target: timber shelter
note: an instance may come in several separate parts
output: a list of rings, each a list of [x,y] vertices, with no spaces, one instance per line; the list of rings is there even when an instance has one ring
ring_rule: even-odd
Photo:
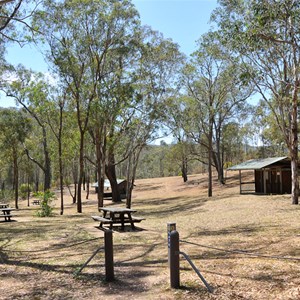
[[[232,166],[226,170],[239,170],[240,194],[246,193],[267,194],[291,194],[291,160],[287,157],[272,157],[274,158],[253,159],[249,160],[238,165]],[[242,171],[249,171],[254,170],[254,181],[243,181],[242,175]]]

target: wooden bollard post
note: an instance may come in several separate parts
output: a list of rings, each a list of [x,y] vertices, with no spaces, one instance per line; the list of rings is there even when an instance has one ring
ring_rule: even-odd
[[[113,251],[113,239],[112,230],[105,230],[104,233],[105,253],[105,267],[106,281],[113,281],[114,279],[114,270]]]
[[[170,258],[169,260],[170,254],[170,235],[172,231],[176,230],[176,223],[174,222],[168,222],[167,225],[168,245],[168,264],[170,268]]]
[[[169,258],[170,276],[170,280],[171,288],[179,288],[180,286],[180,274],[179,267],[180,269],[179,260],[179,233],[175,230],[170,233],[170,239]]]

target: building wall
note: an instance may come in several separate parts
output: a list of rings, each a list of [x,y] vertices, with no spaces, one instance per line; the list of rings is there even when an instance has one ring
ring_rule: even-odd
[[[255,192],[263,194],[282,194],[291,193],[291,169],[283,169],[278,167],[276,168],[257,170],[255,170]]]
[[[290,194],[291,192],[291,170],[283,170],[282,173],[282,194]]]

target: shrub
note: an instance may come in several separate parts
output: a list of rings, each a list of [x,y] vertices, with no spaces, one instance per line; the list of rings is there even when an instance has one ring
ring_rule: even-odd
[[[26,199],[28,194],[29,191],[29,194],[32,190],[32,187],[30,185],[26,184],[21,184],[20,187],[19,192],[20,190],[20,195],[21,199]]]
[[[14,199],[14,192],[13,190],[9,190],[3,189],[5,190],[1,190],[0,193],[0,201],[3,202],[10,202],[11,199]]]
[[[51,207],[51,203],[55,198],[55,193],[52,192],[48,190],[45,192],[38,192],[34,194],[34,196],[39,198],[40,200],[40,208],[36,213],[38,217],[47,217],[51,216],[53,208]]]

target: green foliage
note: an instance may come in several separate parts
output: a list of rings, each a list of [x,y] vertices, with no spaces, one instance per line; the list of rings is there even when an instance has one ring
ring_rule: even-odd
[[[45,192],[38,192],[34,194],[34,196],[39,198],[41,202],[40,203],[40,208],[36,213],[38,217],[48,217],[52,215],[53,208],[51,207],[51,203],[55,198],[55,193],[48,190]]]
[[[29,191],[29,194],[32,190],[32,186],[27,184],[21,184],[19,190],[20,196],[22,199],[26,199]]]
[[[176,44],[149,28],[140,26],[138,13],[130,1],[101,0],[93,1],[46,1],[33,14],[34,29],[38,29],[35,38],[47,44],[45,58],[50,65],[57,81],[54,87],[44,75],[31,72],[22,67],[15,68],[15,77],[4,90],[15,99],[21,110],[0,110],[0,163],[2,179],[9,188],[14,184],[12,164],[14,155],[20,183],[35,182],[35,189],[43,190],[42,176],[53,174],[54,182],[58,182],[61,171],[66,183],[78,182],[83,166],[78,163],[79,154],[86,158],[83,171],[92,173],[99,161],[108,161],[109,154],[114,157],[119,177],[136,176],[140,178],[181,175],[183,163],[188,162],[189,173],[204,172],[208,159],[208,148],[215,155],[214,164],[219,163],[220,174],[228,166],[254,156],[274,153],[273,148],[279,153],[278,144],[283,145],[285,134],[279,134],[275,119],[278,115],[286,122],[281,127],[288,132],[290,93],[291,72],[288,68],[292,63],[288,58],[281,60],[279,56],[289,52],[289,43],[283,43],[286,32],[282,26],[287,15],[293,18],[299,15],[299,5],[289,8],[290,1],[266,1],[220,0],[221,9],[216,10],[213,19],[218,22],[220,32],[208,32],[198,40],[197,49],[183,69],[185,61]],[[245,121],[253,112],[246,103],[246,99],[251,92],[254,77],[262,91],[273,89],[279,97],[268,100],[272,108],[258,107],[256,120],[248,128]],[[159,134],[165,134],[162,122],[177,143],[171,145],[149,146]],[[43,216],[51,214],[51,195],[41,193],[42,204],[38,215]],[[259,134],[264,140],[264,147],[259,149],[249,146]],[[24,183],[20,189],[21,197],[26,198],[27,188]],[[62,171],[58,163],[63,160]],[[283,74],[288,77],[276,80]],[[295,29],[300,28],[295,19]],[[24,155],[24,145],[27,151],[28,156]],[[60,142],[63,149],[57,149]],[[278,86],[270,86],[274,81]],[[99,150],[97,158],[95,148]],[[135,169],[139,160],[139,168]]]
[[[14,191],[12,190],[3,189],[5,190],[1,190],[0,195],[0,201],[4,202],[8,202],[12,199],[14,198]]]

